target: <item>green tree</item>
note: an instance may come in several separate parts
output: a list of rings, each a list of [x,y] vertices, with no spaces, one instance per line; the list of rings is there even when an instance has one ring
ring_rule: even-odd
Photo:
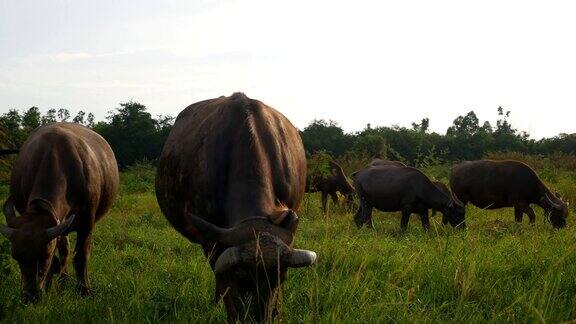
[[[484,123],[482,127],[474,111],[471,111],[464,116],[460,116],[455,119],[452,126],[448,128],[446,136],[448,141],[448,149],[450,159],[461,160],[461,159],[472,160],[482,158],[491,147],[492,137],[490,133],[491,127],[489,123]]]
[[[87,117],[86,125],[91,128],[93,128],[95,124],[95,119],[94,115],[90,112]]]
[[[126,103],[121,103],[119,108],[114,111],[111,111],[107,117],[108,122],[100,122],[94,126],[94,130],[101,134],[110,144],[115,153],[118,163],[123,168],[142,160],[154,160],[160,155],[165,139],[171,128],[172,117],[162,117],[160,121],[154,120],[147,111],[145,106],[139,103],[130,101]]]
[[[58,111],[58,117],[60,122],[64,122],[68,121],[68,120],[70,116],[70,112],[67,110],[69,109],[61,108]]]
[[[8,112],[0,116],[0,126],[3,130],[3,141],[4,147],[11,148],[19,147],[23,143],[26,138],[26,134],[21,127],[22,117],[19,112],[15,109],[10,109]]]
[[[429,128],[429,118],[423,118],[420,124],[414,123],[412,123],[412,126],[413,130],[422,133],[427,133]]]
[[[30,108],[23,114],[21,124],[24,129],[26,132],[30,132],[35,129],[41,125],[41,115],[38,107],[34,106]]]
[[[54,109],[49,109],[45,115],[43,116],[42,117],[42,125],[48,124],[51,123],[56,122],[56,110]]]
[[[84,124],[85,122],[84,118],[85,116],[85,112],[81,110],[80,110],[74,118],[73,117],[73,122],[81,124]]]
[[[350,149],[353,143],[353,138],[349,135],[345,134],[344,132],[336,122],[332,121],[327,122],[324,120],[315,120],[310,124],[300,133],[306,150],[310,153],[324,151],[333,156],[340,156]]]

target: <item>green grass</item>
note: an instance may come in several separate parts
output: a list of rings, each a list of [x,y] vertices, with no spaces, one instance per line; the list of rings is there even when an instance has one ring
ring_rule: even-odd
[[[336,322],[560,322],[576,318],[576,227],[573,215],[566,230],[555,231],[544,221],[541,211],[537,210],[537,224],[514,224],[512,210],[486,211],[468,207],[466,232],[439,225],[440,217],[435,217],[430,233],[422,231],[418,218],[413,215],[407,234],[399,233],[399,213],[376,213],[374,217],[376,230],[358,229],[352,223],[352,213],[336,208],[326,217],[320,213],[319,195],[308,195],[299,213],[301,220],[295,246],[318,251],[318,264],[309,268],[291,270],[281,293],[280,316],[283,322],[329,323]],[[214,280],[210,269],[198,246],[188,242],[168,225],[158,208],[153,191],[153,170],[139,168],[122,175],[121,193],[112,210],[97,226],[90,266],[90,275],[94,294],[83,299],[74,290],[75,278],[54,286],[38,305],[25,306],[20,303],[19,271],[15,261],[8,259],[3,261],[9,244],[0,237],[0,322],[223,322],[226,318],[223,306],[213,303]],[[552,185],[562,193],[572,195],[574,175],[565,174],[554,178]],[[5,200],[6,188],[0,188],[0,200]]]

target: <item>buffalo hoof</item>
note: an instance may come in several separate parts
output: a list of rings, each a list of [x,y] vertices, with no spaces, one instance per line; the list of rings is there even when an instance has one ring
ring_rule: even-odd
[[[77,289],[78,293],[83,297],[91,296],[92,292],[91,288],[83,285],[78,285],[76,289]]]
[[[38,302],[40,301],[40,293],[38,292],[24,292],[22,295],[22,303],[26,305],[39,303]]]

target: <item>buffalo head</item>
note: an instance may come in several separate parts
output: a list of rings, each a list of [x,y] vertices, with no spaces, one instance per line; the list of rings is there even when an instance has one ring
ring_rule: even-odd
[[[232,228],[220,228],[194,215],[187,214],[187,220],[193,226],[210,242],[216,243],[210,262],[216,277],[216,298],[223,298],[228,314],[229,319],[235,321],[245,317],[258,322],[264,321],[272,318],[274,314],[278,287],[285,279],[288,268],[296,268],[312,265],[316,259],[316,253],[311,251],[294,249],[290,246],[298,223],[298,218],[293,211],[288,211],[274,222],[265,217],[258,217],[245,220]]]
[[[546,214],[548,216],[550,221],[555,228],[562,228],[566,226],[567,220],[566,222],[569,212],[569,208],[567,203],[563,202],[560,198],[558,194],[552,198],[546,193],[542,199],[542,204],[548,207],[544,209],[548,210]]]
[[[18,217],[11,201],[7,201],[4,207],[4,212],[8,226],[0,224],[0,233],[6,237],[11,243],[13,257],[18,263],[21,273],[23,288],[23,299],[25,303],[38,301],[41,293],[44,288],[56,247],[56,238],[68,230],[74,219],[73,215],[60,224],[56,220],[53,209],[50,203],[44,200],[36,199],[29,204],[26,213]]]
[[[453,227],[465,229],[466,228],[465,219],[465,206],[453,193],[451,199],[447,206],[446,205],[442,211],[443,215],[442,221],[445,226],[449,222]]]

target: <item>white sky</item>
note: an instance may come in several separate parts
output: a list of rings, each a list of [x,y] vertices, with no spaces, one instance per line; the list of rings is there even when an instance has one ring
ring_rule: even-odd
[[[140,1],[55,1],[0,0],[0,114],[11,108],[23,109],[35,105],[44,110],[64,107],[74,112],[80,109],[93,112],[99,120],[122,101],[134,100],[145,104],[153,115],[164,114],[176,115],[192,102],[241,91],[280,110],[300,129],[315,118],[334,119],[347,131],[361,130],[367,123],[377,126],[399,125],[405,126],[424,117],[430,117],[432,130],[443,133],[457,116],[474,109],[481,120],[496,121],[496,108],[500,105],[512,112],[512,124],[537,138],[575,132],[573,111],[576,106],[576,1],[428,1],[230,1],[224,0]]]

